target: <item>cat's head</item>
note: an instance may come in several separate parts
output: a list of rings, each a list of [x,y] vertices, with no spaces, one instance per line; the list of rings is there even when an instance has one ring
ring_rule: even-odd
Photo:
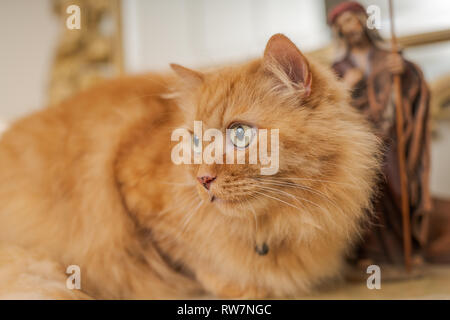
[[[368,199],[375,174],[377,142],[364,120],[349,106],[347,92],[331,72],[306,58],[298,48],[284,35],[276,34],[269,40],[262,58],[244,64],[206,72],[195,71],[178,65],[171,65],[179,77],[178,90],[178,103],[184,114],[184,126],[190,133],[192,150],[191,159],[200,154],[201,163],[186,166],[192,181],[196,181],[198,194],[206,201],[213,202],[224,214],[239,215],[255,212],[269,212],[276,208],[287,208],[300,211],[319,206],[334,206],[336,193],[342,198],[351,199],[353,194],[357,199],[352,210],[368,205]],[[210,140],[222,140],[221,147],[211,152],[210,142],[203,136],[209,128],[222,135]],[[215,160],[222,163],[205,163],[205,158],[212,154]],[[245,164],[236,161],[245,153]],[[264,129],[266,130],[267,148],[264,148]],[[261,157],[261,151],[267,151],[268,158]]]

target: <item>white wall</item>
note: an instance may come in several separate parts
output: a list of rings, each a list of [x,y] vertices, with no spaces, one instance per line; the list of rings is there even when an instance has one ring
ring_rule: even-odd
[[[400,36],[446,29],[450,28],[450,0],[393,0],[393,4],[396,34]],[[381,10],[381,16],[382,22],[380,31],[382,35],[390,37],[390,26],[388,6],[388,0],[357,0],[366,7],[370,5],[377,5]]]
[[[46,103],[46,89],[48,81],[51,60],[58,33],[57,20],[52,13],[50,0],[41,0],[37,1],[27,0],[0,0],[0,37],[1,41],[0,58],[0,121],[8,121],[41,107]]]
[[[126,41],[125,51],[126,69],[132,72],[166,69],[172,61],[193,67],[209,65],[255,57],[261,54],[267,41],[272,34],[279,32],[285,33],[304,50],[312,50],[320,47],[329,41],[329,35],[325,20],[324,1],[312,0],[172,0],[165,1],[128,0],[123,1],[124,33]]]
[[[312,50],[328,44],[331,36],[326,22],[324,0],[167,0],[163,1],[149,0],[123,0],[126,69],[132,72],[146,70],[159,70],[167,68],[169,63],[175,62],[194,67],[240,60],[259,55],[264,48],[265,43],[272,34],[280,32],[285,33],[303,50]],[[394,6],[397,35],[403,35],[450,28],[450,0],[394,0]],[[360,0],[363,5],[378,5],[381,10],[381,33],[385,36],[390,36],[390,27],[387,0]]]

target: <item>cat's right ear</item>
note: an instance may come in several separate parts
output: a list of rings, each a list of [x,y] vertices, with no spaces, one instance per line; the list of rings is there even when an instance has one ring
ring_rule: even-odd
[[[177,64],[169,64],[172,69],[179,77],[184,83],[190,86],[196,86],[200,84],[204,81],[204,75],[200,72],[187,68]]]

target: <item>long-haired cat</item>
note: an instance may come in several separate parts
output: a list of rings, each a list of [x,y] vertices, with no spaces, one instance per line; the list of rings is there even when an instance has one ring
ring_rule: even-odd
[[[261,59],[204,73],[173,65],[176,76],[145,75],[111,81],[18,121],[3,136],[0,143],[0,298],[186,298],[205,293],[210,296],[240,298],[288,297],[309,292],[325,280],[339,275],[345,254],[357,236],[368,209],[378,167],[378,142],[361,116],[350,107],[346,90],[330,71],[306,58],[288,38],[278,33],[270,39]],[[246,130],[279,129],[279,169],[272,175],[261,174],[262,164],[174,164],[171,158],[173,129],[183,127],[190,131],[195,121],[202,121],[203,129],[216,128],[225,134],[227,129],[239,139]],[[80,267],[81,289],[66,289],[67,268],[74,265]],[[225,144],[233,146],[229,135],[225,135]],[[238,149],[226,147],[223,156]],[[192,144],[203,143],[193,136]],[[245,145],[241,149],[248,153],[250,149]]]

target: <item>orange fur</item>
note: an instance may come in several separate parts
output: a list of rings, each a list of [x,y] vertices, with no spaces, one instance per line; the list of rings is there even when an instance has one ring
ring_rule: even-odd
[[[349,106],[347,92],[328,70],[309,59],[308,67],[312,75],[312,85],[307,95],[299,83],[293,83],[272,57],[265,58],[204,73],[181,75],[181,79],[160,75],[147,75],[114,80],[76,96],[58,106],[48,108],[18,121],[3,136],[0,142],[0,244],[0,296],[22,297],[14,280],[25,273],[37,281],[30,281],[23,298],[32,297],[34,292],[45,292],[44,297],[72,298],[70,292],[63,293],[53,283],[65,280],[64,272],[67,265],[78,264],[82,271],[82,293],[94,298],[143,298],[192,297],[203,292],[222,297],[286,297],[308,292],[318,284],[339,274],[345,253],[357,236],[370,200],[378,166],[378,143],[362,117]],[[259,176],[260,165],[174,165],[170,158],[171,149],[170,134],[177,127],[192,126],[194,120],[202,120],[204,127],[225,130],[232,121],[250,123],[260,128],[280,128],[280,169],[275,176]],[[202,171],[218,175],[210,189],[221,201],[209,202],[206,190],[195,180]],[[270,250],[266,256],[257,255],[254,247],[266,242]],[[41,261],[52,261],[44,273]],[[28,260],[26,271],[11,266],[24,264]],[[7,252],[20,252],[14,259]]]

